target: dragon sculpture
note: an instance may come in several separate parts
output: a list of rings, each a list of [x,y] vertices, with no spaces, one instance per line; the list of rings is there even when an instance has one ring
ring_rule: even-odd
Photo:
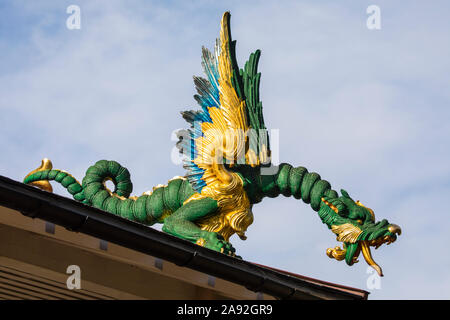
[[[337,260],[345,260],[348,265],[353,265],[361,252],[369,265],[382,275],[381,269],[372,259],[370,247],[393,243],[401,232],[400,227],[385,220],[376,222],[374,212],[359,201],[354,201],[345,190],[341,190],[341,196],[332,189],[329,182],[303,167],[296,167],[283,163],[276,167],[271,164],[268,134],[264,123],[259,92],[260,74],[257,69],[260,54],[259,50],[251,54],[243,69],[238,68],[235,53],[235,41],[231,40],[230,26],[230,15],[228,11],[222,16],[220,36],[216,43],[214,53],[202,47],[202,65],[207,78],[193,77],[197,93],[194,97],[202,110],[182,112],[182,116],[190,125],[189,129],[179,131],[177,147],[184,156],[185,177],[174,177],[165,185],[159,185],[139,196],[130,196],[132,189],[129,171],[114,161],[101,160],[89,167],[81,184],[68,172],[53,169],[50,160],[44,159],[40,167],[27,175],[23,182],[51,192],[52,188],[49,181],[59,182],[76,200],[105,211],[147,225],[163,223],[163,231],[204,247],[234,256],[235,250],[228,240],[236,233],[242,240],[246,239],[245,232],[253,220],[252,206],[266,197],[292,196],[310,205],[322,221],[337,237],[344,247],[327,248],[326,255]],[[114,183],[114,191],[109,190],[105,183],[109,180]],[[266,168],[277,168],[273,172]]]

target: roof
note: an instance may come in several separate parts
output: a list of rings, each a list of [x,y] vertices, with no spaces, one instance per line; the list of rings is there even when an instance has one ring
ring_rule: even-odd
[[[39,218],[61,226],[71,231],[84,233],[167,261],[239,284],[254,292],[262,292],[280,299],[349,299],[356,300],[367,299],[368,292],[362,290],[334,284],[275,269],[232,257],[216,252],[146,226],[120,217],[67,198],[32,187],[0,175],[0,205],[19,211],[24,215],[33,218]]]

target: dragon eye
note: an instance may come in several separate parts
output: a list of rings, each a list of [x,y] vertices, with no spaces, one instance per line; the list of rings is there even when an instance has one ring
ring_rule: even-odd
[[[356,221],[356,222],[361,225],[363,224],[363,221],[359,219]]]

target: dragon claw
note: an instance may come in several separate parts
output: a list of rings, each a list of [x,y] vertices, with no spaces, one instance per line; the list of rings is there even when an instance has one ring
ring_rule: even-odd
[[[236,256],[235,251],[236,251],[234,247],[220,235],[214,232],[209,232],[204,236],[198,239],[196,243],[200,245],[210,249],[221,253],[224,254],[235,257]]]

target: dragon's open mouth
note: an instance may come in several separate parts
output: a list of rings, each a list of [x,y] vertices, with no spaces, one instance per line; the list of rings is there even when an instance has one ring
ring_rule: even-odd
[[[397,226],[393,225],[388,235],[371,240],[361,240],[354,243],[344,243],[344,250],[339,247],[335,247],[334,249],[330,248],[327,251],[327,255],[331,258],[338,260],[345,260],[347,264],[352,265],[358,262],[358,258],[361,251],[364,258],[368,265],[375,269],[380,276],[383,276],[382,269],[373,259],[370,247],[375,247],[375,249],[379,248],[383,243],[388,245],[396,241],[397,237],[396,234],[401,234],[401,229]]]
[[[376,249],[385,243],[388,245],[396,241],[397,236],[391,236],[389,235],[375,240],[365,241],[361,241],[358,243],[362,252],[364,258],[368,265],[369,265],[375,269],[379,275],[379,276],[383,276],[382,270],[380,266],[373,260],[370,247],[372,246]]]

